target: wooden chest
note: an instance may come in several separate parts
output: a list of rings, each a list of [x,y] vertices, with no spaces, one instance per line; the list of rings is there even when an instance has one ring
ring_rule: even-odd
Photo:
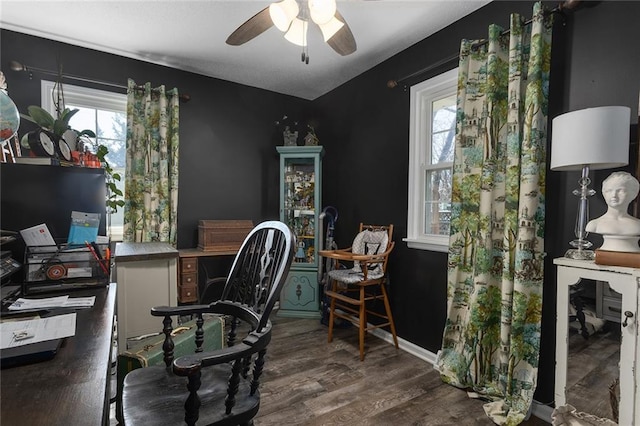
[[[200,220],[198,228],[198,248],[204,251],[223,251],[238,250],[248,234],[254,227],[252,221],[248,220]]]

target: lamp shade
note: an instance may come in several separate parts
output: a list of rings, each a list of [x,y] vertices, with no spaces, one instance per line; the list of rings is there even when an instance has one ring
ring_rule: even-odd
[[[279,30],[284,32],[288,30],[292,20],[299,14],[299,8],[297,2],[294,0],[284,0],[277,3],[272,3],[269,7],[269,14],[274,24]]]
[[[296,17],[292,22],[290,28],[285,34],[285,39],[296,45],[301,46],[307,46],[307,32],[308,22],[300,19]]]
[[[336,12],[336,4],[335,0],[309,0],[308,4],[310,15],[312,19],[316,24],[320,25],[328,23],[334,16]]]
[[[563,114],[553,119],[551,155],[551,169],[560,171],[581,170],[586,164],[591,169],[606,169],[628,165],[629,155],[630,121],[630,108],[623,106],[606,106],[579,110]]]

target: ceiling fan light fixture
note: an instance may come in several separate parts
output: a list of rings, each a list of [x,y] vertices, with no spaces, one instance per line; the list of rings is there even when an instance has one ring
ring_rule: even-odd
[[[329,22],[333,19],[335,19],[335,15],[337,9],[335,0],[308,0],[309,13],[311,18],[316,24],[321,25],[325,24]]]
[[[326,42],[332,37],[344,26],[343,22],[334,17],[330,21],[324,24],[318,24],[321,30],[323,37],[324,41]]]
[[[299,8],[296,0],[284,0],[269,5],[269,14],[273,23],[280,31],[284,32],[288,30],[292,22],[297,16],[299,12]]]
[[[294,18],[292,22],[288,31],[286,32],[284,37],[290,42],[299,46],[307,46],[307,34],[308,22],[297,18]]]

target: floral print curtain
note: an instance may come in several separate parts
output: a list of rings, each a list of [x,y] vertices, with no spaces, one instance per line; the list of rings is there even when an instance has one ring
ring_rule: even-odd
[[[522,16],[513,13],[508,33],[496,25],[490,25],[488,40],[463,41],[461,45],[457,103],[456,143],[453,175],[452,214],[448,266],[448,308],[442,347],[436,363],[444,382],[472,391],[476,395],[489,401],[484,409],[496,424],[517,425],[525,418],[531,404],[536,384],[540,342],[544,250],[545,186],[548,90],[551,46],[551,18],[537,2],[534,7],[531,25],[526,25]]]
[[[125,184],[124,241],[135,242],[162,241],[176,245],[177,233],[178,172],[179,132],[179,98],[177,88],[166,92],[164,86],[152,89],[149,82],[140,88],[131,78],[128,83],[126,157]]]

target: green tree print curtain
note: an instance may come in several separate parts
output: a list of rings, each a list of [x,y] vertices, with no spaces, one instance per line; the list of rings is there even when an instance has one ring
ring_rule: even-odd
[[[128,85],[125,190],[124,227],[124,241],[136,242],[159,241],[176,244],[177,232],[179,125],[179,98],[177,88],[166,92],[164,85],[153,89],[148,82],[142,87],[137,86],[130,78]]]
[[[448,315],[437,365],[444,381],[458,387],[468,389],[491,401],[484,409],[496,424],[519,424],[528,412],[536,385],[539,350],[543,275],[547,109],[551,45],[551,19],[538,2],[534,7],[531,25],[525,25],[522,16],[513,13],[509,33],[496,25],[490,25],[488,41],[463,41],[461,45],[457,105],[456,141],[453,178],[451,231],[448,264]]]

